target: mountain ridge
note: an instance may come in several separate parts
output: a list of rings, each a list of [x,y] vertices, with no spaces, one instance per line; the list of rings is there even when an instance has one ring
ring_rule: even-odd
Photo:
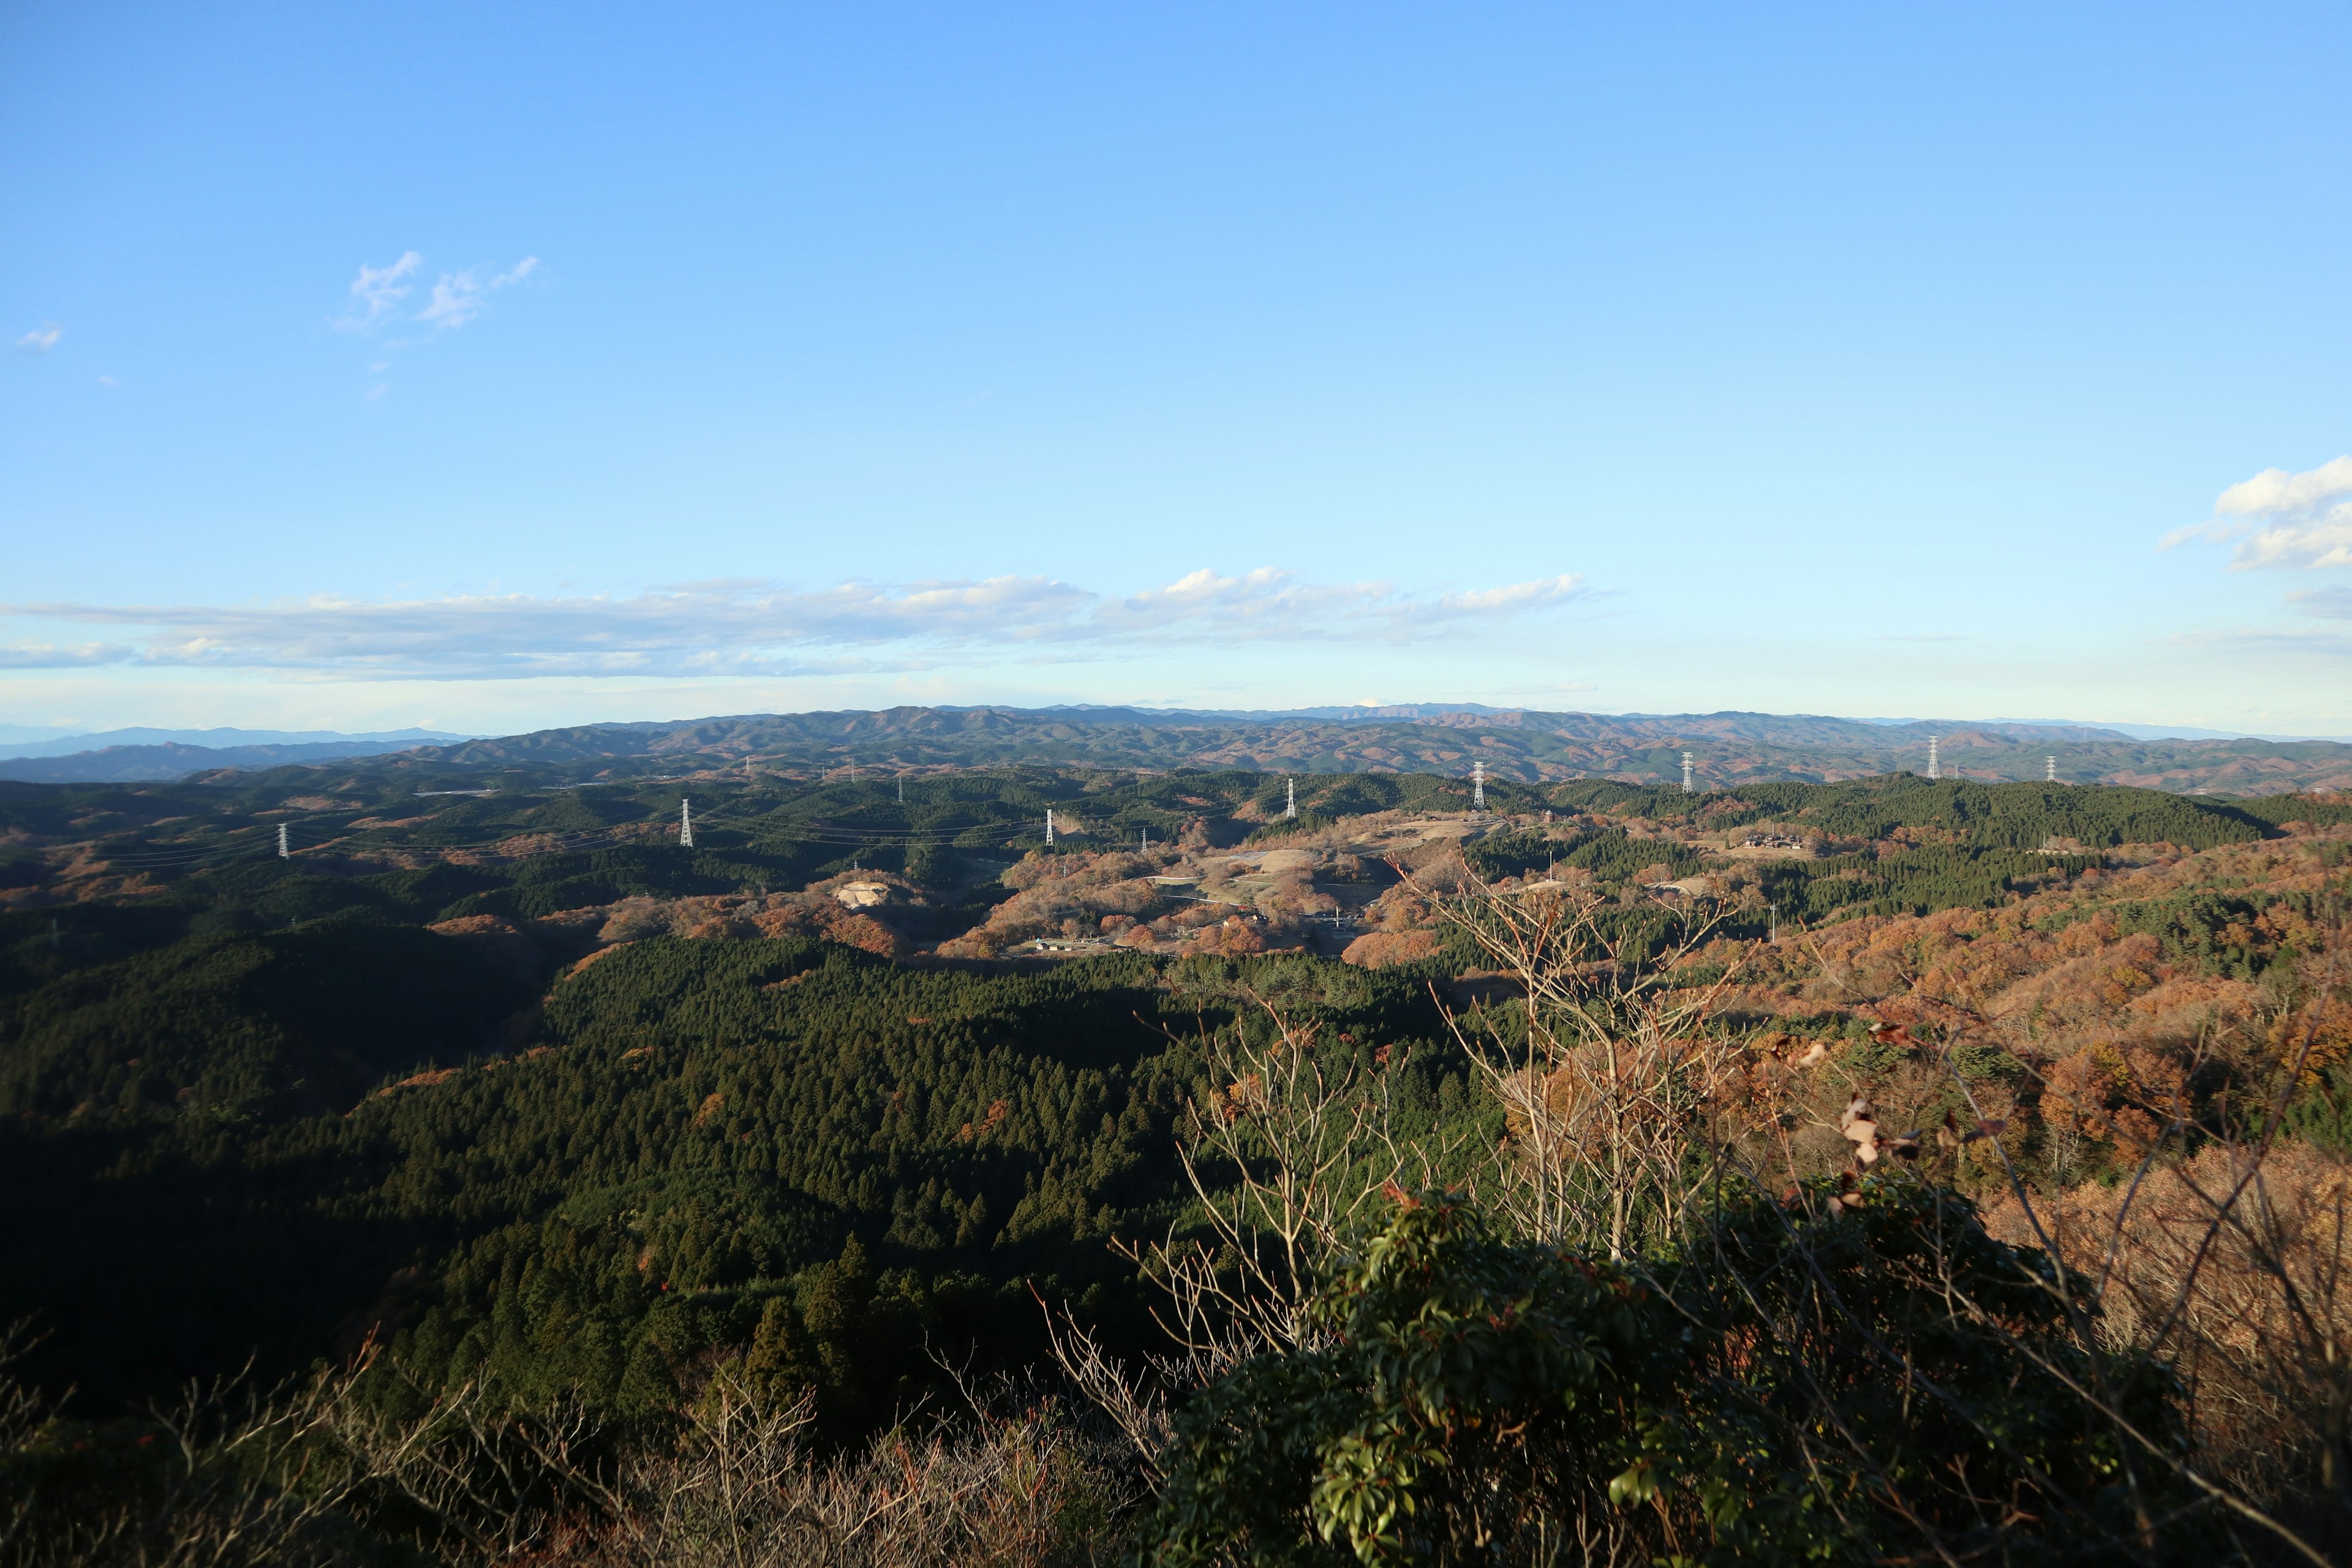
[[[473,738],[466,733],[417,728],[369,731],[251,730],[233,727],[179,729],[138,726],[95,731],[71,731],[31,739],[21,738],[37,732],[26,727],[0,725],[0,761],[65,756],[124,747],[176,744],[212,750],[241,749],[252,746],[396,742],[404,744],[452,742]]]
[[[1616,715],[1456,704],[1401,704],[1301,710],[1200,710],[1088,705],[1028,709],[990,704],[756,713],[561,726],[503,736],[417,739],[417,731],[300,742],[208,747],[173,741],[0,760],[0,778],[43,783],[129,783],[367,760],[456,781],[489,770],[524,770],[546,783],[612,781],[746,768],[803,775],[854,766],[918,771],[1042,763],[1122,769],[1236,768],[1324,773],[1431,771],[1538,783],[1591,777],[1646,785],[1680,784],[1685,752],[1698,788],[1771,782],[1826,783],[1928,768],[1931,742],[1942,773],[1990,782],[2045,779],[2244,795],[2352,788],[2352,745],[2328,741],[2139,738],[2099,725],[2000,720],[1892,721],[1726,710],[1705,713]]]
[[[1488,776],[1533,782],[1596,777],[1637,784],[1680,783],[1683,752],[1693,752],[1695,782],[1708,789],[1758,782],[1834,782],[1895,771],[1927,772],[1929,739],[1937,739],[1943,772],[1988,781],[2041,779],[2053,769],[2059,781],[2250,795],[2352,787],[2352,746],[2328,742],[2151,742],[2097,728],[1977,721],[1894,726],[1824,716],[1747,713],[1635,715],[1449,709],[1417,717],[1237,719],[1211,714],[1121,708],[908,707],[573,726],[414,750],[397,765],[438,773],[507,767],[606,779],[747,767],[796,773],[868,765],[917,771],[1039,762],[1151,770],[1240,767],[1307,772],[1468,772],[1482,763]]]
[[[172,742],[112,746],[59,755],[0,759],[0,779],[30,783],[123,783],[172,781],[203,771],[260,768],[377,756],[415,746],[415,742],[387,742],[354,740],[341,742],[207,747]]]

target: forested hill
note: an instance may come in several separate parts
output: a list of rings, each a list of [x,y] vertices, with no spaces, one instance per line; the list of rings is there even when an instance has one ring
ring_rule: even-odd
[[[2246,795],[2352,786],[2352,745],[2328,742],[2144,741],[2090,727],[1947,722],[1887,725],[1832,718],[1738,713],[1658,716],[1484,710],[1365,711],[1361,717],[1283,717],[1096,708],[1064,710],[902,708],[885,710],[725,717],[687,721],[581,726],[419,751],[409,764],[421,772],[525,766],[572,778],[630,778],[749,765],[793,772],[866,767],[964,767],[1010,763],[1075,763],[1118,768],[1223,767],[1320,773],[1380,771],[1464,773],[1482,761],[1490,775],[1532,782],[1592,777],[1636,783],[1679,781],[1683,751],[1691,751],[1699,781],[1718,787],[1768,781],[1831,782],[1906,769],[1925,771],[1929,736],[1938,737],[1946,773],[1987,781],[2043,779],[2053,756],[2057,780]]]
[[[2314,797],[2273,795],[2235,802],[2137,789],[1926,780],[1903,773],[1831,785],[1763,783],[1695,794],[1593,779],[1539,784],[1491,779],[1485,814],[1472,813],[1474,783],[1439,774],[1180,770],[1152,774],[1075,766],[788,775],[757,768],[712,769],[693,776],[565,784],[562,764],[421,764],[404,755],[312,768],[225,773],[175,784],[0,785],[0,900],[22,908],[148,897],[161,889],[269,880],[261,906],[286,920],[394,909],[404,918],[541,918],[640,896],[779,895],[860,868],[898,874],[920,889],[936,921],[982,912],[1009,891],[993,881],[1004,866],[1045,847],[1050,812],[1060,849],[1202,853],[1276,832],[1293,800],[1322,858],[1395,859],[1402,842],[1361,824],[1384,813],[1454,818],[1437,837],[1488,851],[1538,816],[1559,818],[1529,841],[1569,854],[1563,836],[1654,844],[1648,860],[1676,867],[1744,828],[1776,822],[1821,850],[1772,874],[1818,886],[1807,901],[1821,910],[1866,906],[1895,870],[1958,857],[1979,880],[1985,858],[2161,841],[2193,847],[2266,834],[2293,816],[2331,823],[2347,808]],[[680,807],[689,802],[698,824],[692,846],[680,844]],[[1990,890],[2039,862],[2004,862]]]
[[[2213,974],[2262,999],[2270,969],[2302,962],[2315,918],[2302,863],[2341,846],[2352,803],[2290,797],[2229,803],[2141,790],[1884,778],[1691,795],[1598,781],[1491,784],[1475,812],[1467,781],[1444,775],[998,769],[890,777],[526,786],[523,769],[471,771],[490,794],[419,795],[415,774],[383,760],[171,785],[0,786],[0,1321],[37,1320],[37,1379],[103,1413],[246,1363],[289,1373],[379,1337],[415,1375],[646,1414],[673,1404],[714,1358],[741,1353],[788,1387],[816,1386],[829,1429],[851,1436],[908,1407],[942,1375],[929,1352],[1012,1370],[1040,1355],[1037,1297],[1069,1301],[1131,1345],[1150,1331],[1110,1238],[1160,1233],[1184,1211],[1172,1130],[1184,1104],[1212,1093],[1203,1037],[1265,1024],[1260,996],[1318,1029],[1331,1070],[1388,1073],[1406,1126],[1493,1149],[1504,1115],[1439,1011],[1477,997],[1477,963],[1399,870],[1589,893],[1638,962],[1653,962],[1697,914],[1721,934],[1717,966],[1752,950],[1789,970],[1751,1008],[1865,1051],[1871,1016],[1801,966],[1816,943],[1862,943],[1885,921],[2000,930],[2037,965],[2130,942],[2131,974]],[[696,803],[696,844],[678,843],[679,795]]]

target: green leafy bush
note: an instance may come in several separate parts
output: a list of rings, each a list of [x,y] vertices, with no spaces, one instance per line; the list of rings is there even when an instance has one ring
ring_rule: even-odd
[[[1407,1199],[1321,1287],[1312,1303],[1320,1347],[1255,1359],[1199,1394],[1181,1415],[1171,1472],[1150,1530],[1159,1564],[1579,1561],[1599,1542],[1664,1563],[2119,1560],[2187,1542],[2180,1487],[2167,1461],[2184,1451],[2175,1383],[2162,1368],[2086,1349],[2082,1291],[2044,1259],[1987,1237],[1965,1200],[1905,1177],[1729,1201],[1691,1253],[1638,1268],[1502,1238],[1458,1198]],[[2123,1422],[2155,1443],[2156,1451],[2128,1452]]]

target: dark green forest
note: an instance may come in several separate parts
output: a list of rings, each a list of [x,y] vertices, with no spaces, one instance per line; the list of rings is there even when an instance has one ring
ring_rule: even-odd
[[[697,1354],[751,1341],[772,1302],[785,1303],[790,1343],[845,1426],[884,1418],[938,1373],[923,1347],[1014,1363],[1038,1351],[1034,1289],[1119,1315],[1122,1281],[1103,1240],[1175,1217],[1169,1123],[1202,1085],[1191,1041],[1238,1015],[1249,990],[1274,994],[1369,1054],[1372,1041],[1413,1042],[1408,1103],[1465,1115],[1465,1073],[1448,1066],[1426,989],[1413,978],[1302,960],[1186,965],[1162,975],[1148,959],[1102,961],[1045,973],[920,972],[826,943],[646,941],[556,984],[521,1051],[492,1057],[486,1036],[529,991],[442,937],[331,918],[260,935],[207,935],[73,973],[10,1002],[11,1117],[0,1125],[0,1181],[9,1241],[0,1315],[35,1315],[49,1331],[37,1369],[102,1413],[259,1353],[269,1371],[294,1370],[380,1323],[415,1363],[454,1378],[488,1373],[520,1394],[573,1387],[624,1412],[660,1409]],[[341,963],[367,978],[324,1001],[302,983]],[[457,1069],[411,1075],[426,1040]],[[63,1104],[84,1089],[111,1090],[105,1106]],[[377,1089],[366,1069],[425,1080]],[[382,1058],[383,1037],[407,1042],[397,1067]]]
[[[1044,810],[1085,825],[1063,853],[1145,832],[1228,843],[1293,836],[1365,812],[1465,809],[1465,781],[1404,773],[1299,777],[1302,822],[1257,825],[1283,801],[1282,774],[1014,769],[904,781],[732,781],[419,798],[358,764],[199,786],[5,786],[0,825],[17,829],[14,875],[55,876],[65,840],[100,867],[149,868],[145,887],[0,916],[0,1318],[32,1316],[47,1334],[32,1369],[93,1414],[121,1408],[198,1373],[294,1370],[377,1333],[439,1377],[489,1375],[520,1392],[576,1386],[620,1412],[658,1408],[698,1358],[751,1346],[820,1386],[840,1431],[882,1420],[938,1374],[929,1349],[1016,1364],[1037,1353],[1038,1297],[1076,1300],[1119,1334],[1141,1333],[1128,1277],[1105,1243],[1181,1220],[1171,1121],[1202,1088],[1200,1041],[1221,1026],[1261,1027],[1250,994],[1278,993],[1343,1057],[1392,1046],[1408,1064],[1402,1101],[1436,1126],[1492,1121],[1429,992],[1460,955],[1372,973],[1305,956],[1216,963],[1108,956],[1058,967],[912,966],[816,942],[643,940],[577,969],[558,940],[499,949],[425,931],[428,922],[488,912],[520,921],[614,900],[790,886],[858,863],[937,881],[961,920],[999,896],[992,869],[1043,847]],[[1695,796],[1596,784],[1487,786],[1497,826],[1468,855],[1491,878],[1580,865],[1607,885],[1705,863],[1672,829],[1781,823],[1829,834],[1835,853],[1761,868],[1783,920],[2000,902],[2130,841],[2198,847],[2263,837],[2280,811],[2341,816],[2343,806],[2197,800],[2138,791],[1939,783],[1895,775],[1857,785],[1772,785]],[[697,847],[681,848],[668,822],[681,793],[698,803]],[[290,859],[274,854],[276,821],[289,821]],[[2040,854],[2053,835],[2084,853]]]

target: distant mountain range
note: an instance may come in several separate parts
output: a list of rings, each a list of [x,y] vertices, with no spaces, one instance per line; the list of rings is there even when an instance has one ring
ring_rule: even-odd
[[[53,728],[0,725],[0,759],[55,757],[113,748],[173,744],[218,750],[272,745],[385,743],[389,746],[456,742],[472,738],[462,733],[413,728],[383,731],[286,731],[230,728],[183,729],[136,727],[98,731],[60,731]]]
[[[329,731],[286,731],[221,729],[177,731],[139,728],[31,741],[0,742],[0,779],[50,783],[124,783],[178,779],[195,772],[226,767],[256,768],[376,755],[425,743],[460,742],[467,737],[440,731],[412,730],[355,734]]]
[[[1318,773],[1381,771],[1466,773],[1482,762],[1490,776],[1532,781],[1597,776],[1640,784],[1678,784],[1685,749],[1701,788],[1776,780],[1827,782],[1903,770],[1926,773],[1933,736],[1945,773],[1987,780],[2042,778],[2053,765],[2059,780],[2238,795],[2352,788],[2352,745],[2327,741],[2139,740],[2115,729],[2087,725],[1949,721],[1891,723],[1823,716],[1746,713],[1614,715],[1417,705],[1407,712],[1349,708],[1318,714],[1232,714],[1112,708],[913,708],[583,726],[415,750],[389,764],[434,775],[503,768],[550,781],[619,780],[745,767],[805,774],[849,766],[922,768],[1069,762],[1117,768],[1236,767]]]
[[[2038,780],[2053,767],[2058,779],[2238,795],[2352,788],[2352,744],[2331,741],[2133,734],[2147,727],[2014,721],[1918,721],[1744,713],[1604,715],[1439,703],[1276,710],[1195,710],[1086,706],[1047,708],[923,707],[587,725],[492,738],[466,738],[417,730],[359,734],[240,731],[125,731],[22,743],[0,767],[0,778],[48,783],[131,783],[180,778],[220,769],[257,769],[368,759],[443,783],[491,770],[551,783],[677,776],[740,767],[808,775],[848,766],[925,769],[1047,763],[1149,769],[1239,767],[1318,773],[1383,771],[1465,773],[1481,762],[1490,776],[1532,781],[1598,776],[1634,784],[1679,784],[1685,750],[1701,788],[1779,780],[1829,782],[1896,771],[1927,772],[1931,737],[1945,773],[1985,780]]]
[[[1353,723],[1394,719],[1432,719],[1454,715],[1506,716],[1524,711],[1474,703],[1349,705],[1283,710],[1205,710],[1132,708],[1084,704],[1050,707],[1032,711],[1063,714],[1134,713],[1176,719],[1227,719],[1266,722],[1307,718]],[[2352,742],[2352,735],[2322,736],[2214,730],[2192,727],[2042,719],[1998,719],[1977,721],[1917,718],[1862,717],[1840,721],[1890,727],[1916,727],[1930,732],[1991,726],[2047,731],[2095,731],[2136,740],[2197,739],[2249,739],[2287,742],[2316,740]],[[1690,715],[1623,714],[1611,717],[1631,720],[1677,720]]]

